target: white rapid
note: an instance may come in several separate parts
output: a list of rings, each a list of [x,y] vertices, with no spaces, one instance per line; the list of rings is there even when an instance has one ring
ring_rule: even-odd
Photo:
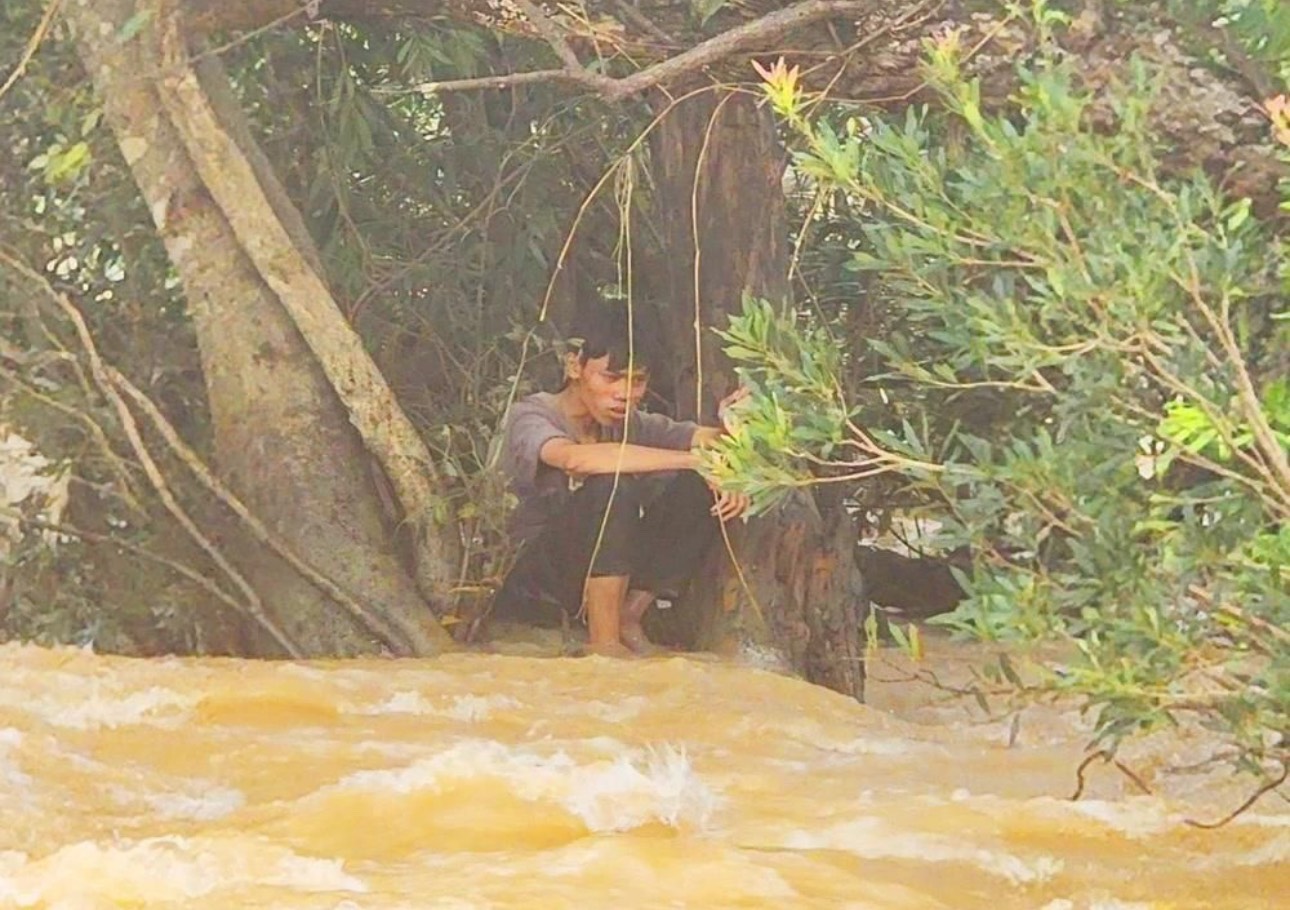
[[[773,908],[1100,910],[1215,908],[1250,910],[1290,907],[1290,806],[1275,793],[1221,830],[1190,828],[1182,819],[1222,817],[1254,787],[1226,771],[1186,769],[1209,755],[1213,745],[1197,734],[1157,737],[1125,757],[1151,795],[1109,764],[1094,763],[1081,801],[1069,801],[1087,732],[1071,708],[1029,708],[1018,721],[987,717],[973,701],[906,679],[910,668],[890,656],[873,663],[869,706],[797,681],[711,659],[664,658],[633,662],[470,654],[420,662],[378,661],[291,664],[209,659],[126,659],[11,645],[0,647],[0,908],[452,908]],[[944,684],[962,679],[970,649],[934,641],[927,664]]]

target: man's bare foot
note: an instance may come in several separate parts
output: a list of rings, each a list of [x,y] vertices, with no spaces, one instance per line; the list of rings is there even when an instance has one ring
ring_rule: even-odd
[[[650,641],[639,623],[632,624],[624,623],[621,630],[621,642],[637,656],[651,656],[663,653],[667,650]]]
[[[620,621],[620,639],[624,645],[640,656],[657,653],[657,649],[645,634],[642,625],[642,618],[655,601],[655,594],[650,591],[631,588],[626,595]]]
[[[633,659],[639,656],[636,652],[619,641],[606,643],[587,644],[583,653],[620,659]]]

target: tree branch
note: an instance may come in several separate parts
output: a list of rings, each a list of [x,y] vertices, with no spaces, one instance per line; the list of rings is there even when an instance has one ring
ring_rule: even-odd
[[[621,101],[664,83],[692,74],[727,57],[759,47],[794,30],[827,18],[846,15],[860,16],[874,9],[877,0],[808,0],[764,16],[709,39],[688,50],[625,77],[615,78],[601,75],[569,61],[577,58],[550,21],[528,0],[515,0],[530,17],[529,7],[538,15],[533,24],[566,64],[563,68],[421,84],[416,88],[425,93],[503,88],[542,82],[566,82],[581,86],[600,95],[607,101]],[[548,37],[544,30],[550,30],[554,36]]]
[[[611,100],[618,100],[639,93],[662,83],[691,73],[731,55],[752,49],[802,27],[824,19],[847,15],[861,16],[875,9],[876,0],[807,0],[720,34],[674,57],[669,58],[621,80],[610,80],[617,83],[610,95]]]
[[[28,41],[20,58],[12,71],[0,87],[0,98],[2,98],[22,76],[48,32],[63,0],[49,0],[42,18]]]
[[[667,45],[674,45],[678,43],[677,39],[664,30],[627,0],[613,0],[615,8],[623,18],[640,28]]]
[[[108,535],[87,531],[68,524],[52,522],[34,517],[23,516],[18,519],[22,525],[37,530],[73,537],[90,544],[112,546],[145,560],[165,567],[196,585],[239,614],[255,618],[246,605],[234,598],[213,581],[196,570],[177,561],[160,555],[127,541]]]

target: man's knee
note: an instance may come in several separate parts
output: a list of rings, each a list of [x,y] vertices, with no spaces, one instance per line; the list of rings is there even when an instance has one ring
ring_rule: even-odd
[[[617,475],[607,474],[588,477],[583,482],[576,495],[578,511],[591,512],[602,516],[608,511],[619,516],[639,517],[645,485],[640,475],[621,474]]]
[[[576,539],[569,542],[583,555],[579,561],[594,576],[613,576],[629,574],[639,542],[642,514],[642,486],[640,475],[598,475],[587,478],[577,492],[573,506],[576,517]]]
[[[692,498],[707,502],[711,501],[713,497],[706,480],[698,473],[694,471],[682,471],[673,479],[668,488],[668,492],[679,499],[688,500]]]

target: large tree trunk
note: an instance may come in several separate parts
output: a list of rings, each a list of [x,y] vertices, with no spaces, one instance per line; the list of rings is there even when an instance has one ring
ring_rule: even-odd
[[[150,22],[133,38],[121,29],[136,13],[134,0],[68,4],[66,16],[75,33],[81,55],[104,103],[106,118],[133,173],[182,282],[196,330],[213,418],[217,467],[230,486],[279,537],[363,605],[374,622],[358,622],[264,548],[238,547],[235,551],[269,610],[306,654],[327,655],[370,652],[382,644],[398,653],[432,653],[449,642],[392,547],[369,471],[365,442],[399,485],[428,485],[428,476],[407,477],[429,460],[419,439],[399,453],[397,431],[407,424],[312,267],[298,219],[288,228],[276,214],[290,205],[260,156],[243,154],[250,135],[243,124],[219,122],[239,113],[224,104],[218,116],[172,35],[168,56],[162,53],[166,31],[176,26],[166,3],[156,4]]]
[[[781,182],[785,159],[770,117],[744,93],[701,92],[668,110],[651,145],[651,161],[657,192],[656,209],[666,245],[667,295],[660,316],[669,351],[667,384],[681,416],[712,420],[717,401],[734,386],[735,378],[712,330],[740,308],[745,292],[776,301],[787,300],[787,217]],[[858,698],[863,697],[863,589],[852,555],[856,531],[839,502],[822,514],[816,499],[804,491],[764,518],[728,527],[731,561],[723,544],[711,571],[691,588],[685,609],[675,613],[688,627],[665,630],[699,647],[739,652]]]

